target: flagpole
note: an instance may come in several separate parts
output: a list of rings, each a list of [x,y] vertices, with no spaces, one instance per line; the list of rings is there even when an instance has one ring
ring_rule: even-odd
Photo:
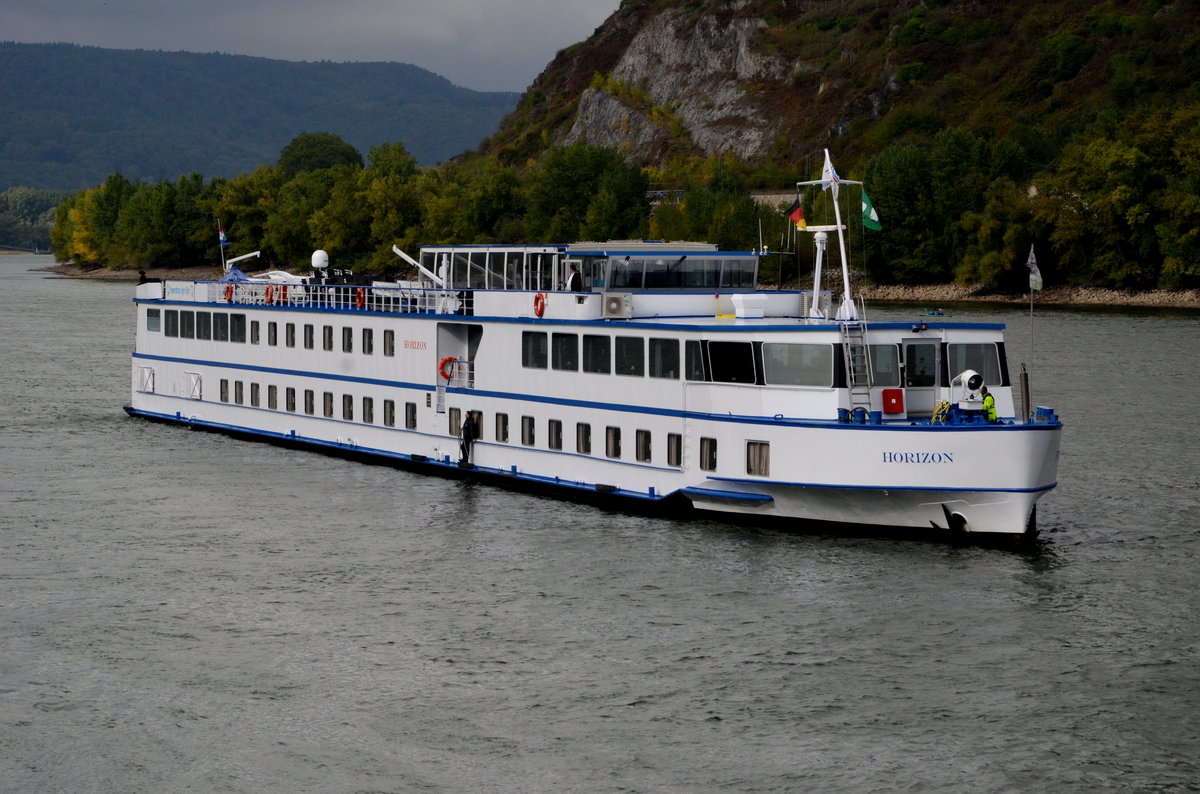
[[[227,268],[224,255],[224,251],[223,228],[219,218],[218,221],[218,244],[223,273],[226,272]]]

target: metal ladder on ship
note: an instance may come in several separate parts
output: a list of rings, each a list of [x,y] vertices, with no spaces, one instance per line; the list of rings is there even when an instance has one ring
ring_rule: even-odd
[[[845,363],[851,414],[860,408],[869,413],[871,406],[870,395],[872,370],[869,347],[866,342],[866,320],[842,322],[843,355]]]

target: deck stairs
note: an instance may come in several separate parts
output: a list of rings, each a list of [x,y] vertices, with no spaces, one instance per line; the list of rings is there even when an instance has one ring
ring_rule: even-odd
[[[864,320],[842,322],[843,353],[850,401],[850,408],[852,412],[859,408],[869,412],[871,407],[870,393],[872,371],[869,346],[866,342],[866,324]]]

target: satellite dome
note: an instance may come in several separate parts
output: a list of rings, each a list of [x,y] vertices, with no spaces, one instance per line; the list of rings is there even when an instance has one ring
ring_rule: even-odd
[[[311,257],[311,264],[313,269],[322,270],[329,268],[329,255],[323,250],[317,249],[319,250],[314,251]]]

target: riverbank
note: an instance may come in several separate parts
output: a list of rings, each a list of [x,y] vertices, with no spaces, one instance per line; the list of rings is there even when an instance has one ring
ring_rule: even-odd
[[[1200,309],[1200,290],[1130,292],[1094,288],[1052,287],[1037,293],[1035,301],[1039,305],[1128,307]],[[895,285],[863,285],[856,288],[867,302],[919,303],[935,307],[957,303],[1029,304],[1029,294],[1007,295],[983,292],[979,287],[965,287],[955,284],[913,286]],[[126,281],[136,281],[139,277],[139,271],[103,268],[84,272],[70,264],[56,264],[35,269],[67,278]],[[146,273],[152,279],[214,280],[221,277],[221,268],[205,267],[152,270]]]

